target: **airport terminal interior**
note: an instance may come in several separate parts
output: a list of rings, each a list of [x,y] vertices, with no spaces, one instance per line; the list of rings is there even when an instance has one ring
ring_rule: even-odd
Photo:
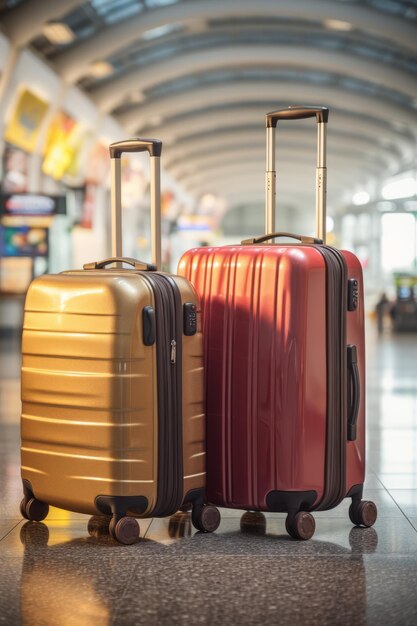
[[[405,0],[0,0],[0,624],[51,625],[169,624],[416,625],[417,614],[417,1]],[[48,517],[40,522],[23,520],[19,507],[22,496],[20,445],[21,391],[21,341],[25,295],[32,280],[45,274],[54,274],[111,256],[111,171],[108,144],[131,137],[152,137],[161,140],[161,210],[162,270],[176,274],[179,258],[190,248],[233,245],[265,233],[265,113],[295,105],[321,105],[330,108],[327,126],[327,245],[355,253],[363,270],[366,341],[366,474],[363,497],[376,503],[379,517],[371,528],[354,527],[348,517],[350,499],[333,509],[314,512],[316,528],[313,538],[298,542],[287,535],[284,512],[255,513],[242,524],[243,510],[220,507],[221,523],[213,534],[195,530],[189,512],[140,520],[140,540],[133,545],[119,545],[98,518],[89,524],[89,515],[51,507]],[[315,236],[316,123],[308,120],[278,122],[276,132],[276,231]],[[123,256],[151,261],[150,166],[148,154],[134,154],[121,157]]]

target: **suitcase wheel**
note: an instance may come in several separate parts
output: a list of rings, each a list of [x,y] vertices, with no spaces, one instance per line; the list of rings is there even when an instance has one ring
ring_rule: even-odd
[[[49,510],[49,506],[45,503],[40,501],[33,497],[29,499],[23,498],[20,504],[20,512],[24,518],[30,521],[41,521],[47,517]]]
[[[218,509],[212,505],[206,505],[202,507],[193,506],[192,513],[192,522],[195,528],[201,532],[210,533],[215,531],[219,526],[221,519],[220,513]]]
[[[118,519],[114,517],[110,520],[109,529],[110,535],[117,541],[125,545],[130,545],[135,543],[139,540],[140,534],[140,526],[136,519],[132,517],[122,517]]]
[[[266,520],[265,516],[262,512],[258,511],[246,511],[242,516],[240,522],[240,528],[242,532],[260,535],[264,535],[266,531]]]
[[[358,502],[352,502],[349,509],[349,517],[352,523],[357,526],[371,527],[375,522],[377,518],[377,508],[374,502],[365,500],[362,500]]]
[[[110,534],[109,527],[111,520],[111,516],[99,515],[94,515],[89,519],[87,527],[88,532],[91,537],[100,538],[98,537],[107,536]]]
[[[313,516],[309,512],[300,511],[294,516],[287,515],[285,524],[287,532],[293,539],[302,540],[308,540],[314,535],[315,529],[315,521]]]

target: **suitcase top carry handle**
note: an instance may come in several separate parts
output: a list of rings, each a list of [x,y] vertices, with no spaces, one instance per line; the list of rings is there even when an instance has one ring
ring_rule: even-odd
[[[266,127],[276,127],[278,120],[287,120],[304,119],[312,117],[316,117],[317,123],[327,123],[329,112],[328,108],[323,106],[294,106],[277,111],[268,113],[266,116]]]
[[[316,237],[325,243],[326,237],[326,181],[327,177],[326,158],[326,131],[329,112],[328,107],[316,106],[292,106],[285,109],[271,112],[266,115],[266,133],[267,137],[266,162],[266,193],[265,216],[265,233],[275,232],[276,175],[275,162],[275,134],[277,122],[281,120],[294,120],[315,117],[317,122],[317,155],[316,178]]]
[[[284,232],[276,232],[257,237],[248,239],[241,241],[241,245],[248,245],[259,244],[274,238],[283,237],[291,238],[299,240],[302,244],[323,244],[323,240],[317,238]]]
[[[112,237],[112,257],[122,257],[122,218],[121,195],[121,155],[125,152],[137,153],[142,152],[148,152],[150,157],[150,187],[151,239],[152,261],[157,269],[161,269],[161,222],[160,199],[160,158],[162,150],[162,142],[156,139],[140,138],[133,138],[110,144],[109,150],[111,159],[111,168],[112,184],[111,191]]]
[[[132,266],[135,270],[146,271],[156,271],[157,267],[153,264],[149,264],[145,262],[128,257],[113,257],[99,261],[88,263],[83,265],[83,270],[91,270],[104,269],[108,265],[114,263],[125,263]]]
[[[109,146],[110,158],[120,158],[122,153],[127,152],[139,153],[147,151],[151,157],[160,157],[162,150],[162,142],[157,139],[135,138],[129,139],[113,143]]]

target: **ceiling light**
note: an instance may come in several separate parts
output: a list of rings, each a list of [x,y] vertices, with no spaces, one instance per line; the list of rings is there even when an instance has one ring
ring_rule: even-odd
[[[364,191],[362,191],[355,193],[352,197],[352,203],[356,206],[360,206],[364,205],[368,203],[370,199],[370,196],[368,192]]]
[[[183,27],[179,24],[165,24],[146,31],[143,33],[142,38],[146,40],[152,40],[169,34],[179,30]]]
[[[411,197],[417,193],[417,182],[415,177],[409,176],[398,179],[394,179],[384,185],[382,189],[382,197],[387,200],[392,200],[394,199]]]
[[[89,69],[89,74],[94,77],[99,78],[109,75],[113,72],[113,66],[109,63],[105,61],[99,61],[92,64]]]
[[[60,22],[50,22],[43,25],[42,31],[43,35],[53,44],[57,45],[61,45],[71,43],[75,39],[75,35],[73,31],[64,23]]]
[[[325,19],[324,22],[325,27],[329,29],[341,31],[350,31],[352,28],[352,24],[348,22],[335,19]]]
[[[216,201],[216,197],[214,194],[210,193],[205,193],[201,198],[201,203],[207,206],[212,206]]]

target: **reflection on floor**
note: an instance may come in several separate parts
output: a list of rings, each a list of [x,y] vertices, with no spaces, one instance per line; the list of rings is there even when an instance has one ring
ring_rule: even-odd
[[[370,328],[368,347],[368,468],[365,495],[377,503],[379,515],[375,528],[361,530],[352,528],[347,516],[348,502],[329,512],[316,513],[316,534],[309,542],[294,542],[286,536],[283,514],[268,515],[265,522],[246,532],[239,531],[240,512],[223,510],[220,529],[213,535],[196,534],[186,513],[171,519],[141,521],[142,540],[135,546],[117,546],[99,527],[94,538],[86,533],[88,517],[53,509],[45,524],[23,523],[18,508],[22,493],[19,472],[19,346],[12,342],[1,342],[0,473],[1,518],[0,523],[0,623],[37,625],[176,624],[370,624],[417,624],[417,336],[384,336],[378,343]]]

